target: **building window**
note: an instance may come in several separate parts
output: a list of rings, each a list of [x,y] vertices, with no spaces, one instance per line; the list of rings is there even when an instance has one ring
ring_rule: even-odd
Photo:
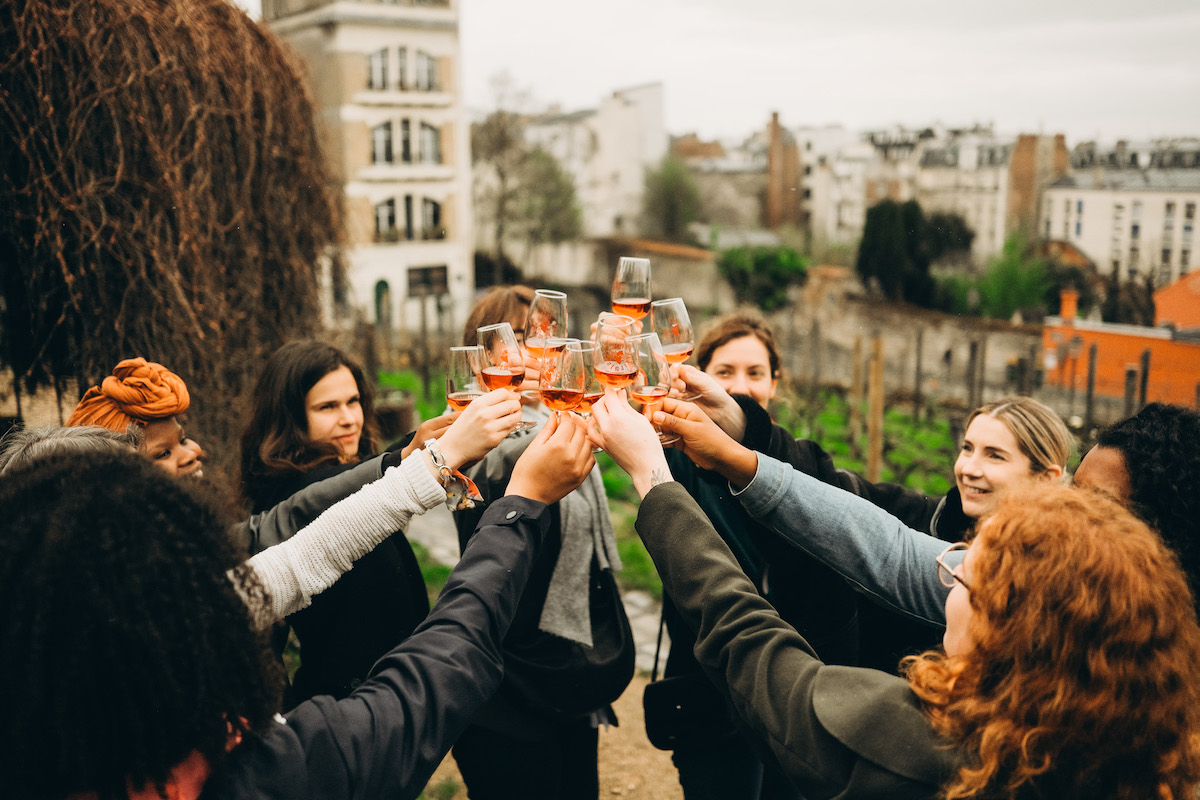
[[[399,47],[398,53],[397,86],[402,90],[406,90],[408,86],[407,51],[407,47]]]
[[[383,90],[387,89],[387,71],[388,51],[384,49],[372,53],[368,55],[368,88],[374,90]]]
[[[411,195],[406,195],[404,199],[405,221],[404,238],[411,241],[414,237],[413,218],[413,199]]]
[[[1184,244],[1191,243],[1193,235],[1193,225],[1190,221],[1184,223],[1182,230],[1182,240]]]
[[[392,123],[389,121],[377,126],[372,129],[372,151],[371,160],[373,164],[389,164],[393,163]]]
[[[1131,219],[1135,221],[1139,221],[1141,217],[1142,207],[1141,201],[1133,201],[1132,206]]]
[[[1163,248],[1161,254],[1161,264],[1165,266],[1169,265],[1171,260],[1171,248]]]
[[[413,267],[408,269],[408,296],[440,295],[448,292],[448,268],[444,265],[423,267]]]
[[[1140,225],[1137,223],[1131,223],[1130,234],[1131,239],[1138,239],[1140,232]]]
[[[1077,238],[1081,236],[1081,222],[1076,220],[1075,227],[1075,235]]]
[[[1190,268],[1190,250],[1185,249],[1181,249],[1180,254],[1180,275],[1185,274],[1189,272]]]
[[[1076,203],[1076,214],[1082,214],[1083,208],[1083,201],[1079,199]]]
[[[1045,222],[1045,229],[1044,234],[1046,238],[1050,238],[1051,232],[1051,221],[1047,218]]]
[[[396,226],[396,204],[395,199],[389,199],[375,206],[375,233],[377,241],[396,241],[398,237]]]
[[[444,239],[446,234],[442,226],[441,204],[426,197],[422,202],[422,239]]]
[[[390,330],[392,317],[391,308],[390,287],[386,280],[379,280],[375,286],[375,320],[377,325],[384,330]]]
[[[426,123],[421,123],[419,131],[419,162],[425,164],[442,164],[441,154],[440,129]]]
[[[1196,209],[1196,203],[1192,202],[1185,204],[1184,218],[1189,221],[1194,220]]]
[[[433,91],[437,89],[436,58],[422,51],[416,51],[415,86],[416,90]]]
[[[409,119],[402,119],[400,125],[401,131],[400,135],[401,143],[401,163],[412,163],[411,132],[411,125]]]
[[[1137,268],[1139,265],[1139,251],[1137,247],[1131,247],[1129,254],[1129,269],[1131,277],[1136,274]]]

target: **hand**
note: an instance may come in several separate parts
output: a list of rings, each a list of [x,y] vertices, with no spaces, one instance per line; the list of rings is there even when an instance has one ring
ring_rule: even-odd
[[[738,403],[723,389],[716,379],[699,369],[690,365],[685,364],[678,367],[677,379],[683,383],[686,393],[699,396],[691,401],[733,439],[740,442],[744,436],[746,423],[745,415]]]
[[[521,405],[535,404],[540,402],[539,385],[542,363],[541,359],[535,358],[528,351],[524,351],[524,358],[525,376],[523,381],[517,388],[518,393],[532,392],[532,397],[521,396]]]
[[[569,418],[560,422],[558,415],[552,415],[514,465],[505,494],[525,497],[548,505],[556,502],[582,484],[595,464],[587,437],[582,428]]]
[[[633,479],[635,488],[642,497],[656,484],[673,480],[657,434],[647,418],[632,409],[626,399],[624,391],[605,394],[604,398],[593,406],[591,419],[594,424],[590,428],[590,435],[594,444],[603,448]]]
[[[484,456],[510,433],[520,419],[520,404],[518,399],[509,389],[495,389],[473,400],[453,421],[440,437],[439,444],[448,466],[457,469]]]
[[[427,440],[440,438],[444,434],[456,417],[452,412],[432,418],[421,423],[416,430],[412,439],[401,451],[401,458],[406,459],[414,452],[420,449]]]
[[[679,442],[675,444],[699,467],[718,472],[738,488],[742,488],[752,480],[757,470],[757,454],[733,440],[719,426],[694,404],[667,398],[662,411],[654,412],[653,422],[665,432],[676,433],[679,437]]]

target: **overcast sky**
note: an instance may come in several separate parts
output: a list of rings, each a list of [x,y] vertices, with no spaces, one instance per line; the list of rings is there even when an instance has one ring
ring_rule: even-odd
[[[495,105],[491,79],[504,71],[540,105],[557,102],[566,110],[594,107],[613,89],[653,82],[664,84],[666,125],[671,134],[695,132],[706,138],[740,138],[763,127],[774,110],[788,127],[840,123],[853,130],[891,125],[994,123],[999,132],[1064,132],[1070,144],[1097,137],[1103,140],[1200,133],[1200,3],[1195,0],[1009,0],[1001,4],[956,0],[884,0],[829,2],[810,0],[607,0],[601,4],[555,0],[461,0],[462,79],[468,107],[479,112]],[[243,0],[255,14],[256,0]]]

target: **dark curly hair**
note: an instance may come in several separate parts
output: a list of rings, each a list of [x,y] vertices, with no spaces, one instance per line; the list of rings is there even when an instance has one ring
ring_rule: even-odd
[[[1102,429],[1095,445],[1119,450],[1123,456],[1131,487],[1131,510],[1158,532],[1178,556],[1194,590],[1200,590],[1200,415],[1188,408],[1161,403],[1150,403],[1135,415]]]
[[[265,729],[278,707],[282,675],[264,637],[254,629],[245,598],[262,601],[265,592],[227,539],[225,522],[199,486],[176,481],[134,453],[66,454],[7,472],[0,488],[0,683],[9,689],[0,736],[0,769],[8,798],[50,798],[90,791],[103,800],[126,797],[127,787],[162,786],[172,768],[196,751],[215,767],[224,758],[229,735]]]

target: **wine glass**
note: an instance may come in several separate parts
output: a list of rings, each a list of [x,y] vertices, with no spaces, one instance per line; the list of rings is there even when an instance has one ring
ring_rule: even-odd
[[[664,398],[668,395],[670,387],[670,377],[669,366],[657,333],[652,332],[631,336],[625,341],[632,347],[637,367],[636,376],[629,389],[630,398],[642,405],[642,413],[648,417],[662,408]],[[656,427],[660,443],[664,445],[677,441],[678,437],[672,434],[665,434]]]
[[[694,331],[683,298],[670,298],[651,302],[651,330],[659,335],[664,354],[669,364],[674,365],[684,363],[694,351]],[[680,397],[686,401],[697,400],[700,395],[693,394]]]
[[[579,351],[584,373],[583,396],[575,412],[586,419],[590,416],[592,405],[603,397],[604,387],[597,377],[594,369],[599,350],[599,346],[593,341],[570,340],[566,346],[567,353]]]
[[[478,341],[484,352],[483,367],[480,374],[481,381],[487,389],[508,388],[515,392],[525,378],[524,355],[509,321],[477,328]],[[513,430],[526,430],[536,426],[532,421],[521,420]]]
[[[566,335],[568,318],[565,293],[546,289],[536,290],[528,311],[524,333],[524,347],[537,359],[542,360],[546,341],[553,337],[562,337]]]
[[[651,296],[651,281],[650,260],[642,258],[623,257],[619,259],[616,275],[612,287],[612,306],[614,313],[629,316],[636,320],[642,319],[650,310]]]
[[[546,346],[539,378],[539,393],[542,403],[557,413],[571,410],[579,406],[584,396],[585,374],[582,352],[578,350],[567,350],[567,344],[578,341],[551,337],[546,340]]]
[[[596,329],[595,340],[598,349],[594,366],[594,371],[597,378],[606,388],[621,389],[632,383],[636,374],[636,367],[633,350],[627,344],[629,338],[633,333],[635,320],[629,316],[614,314],[606,314],[601,317]]]
[[[449,361],[446,374],[446,400],[451,409],[456,412],[462,411],[476,398],[483,394],[480,378],[481,369],[485,355],[482,347],[478,345],[451,347]]]

